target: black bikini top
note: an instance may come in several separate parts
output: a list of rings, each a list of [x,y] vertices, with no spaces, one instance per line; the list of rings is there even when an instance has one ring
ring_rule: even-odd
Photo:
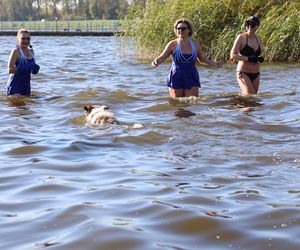
[[[240,51],[240,53],[241,55],[249,57],[249,56],[254,55],[258,56],[261,55],[261,50],[257,37],[255,36],[258,46],[258,49],[255,51],[252,47],[248,45],[248,35],[246,35],[246,44]]]

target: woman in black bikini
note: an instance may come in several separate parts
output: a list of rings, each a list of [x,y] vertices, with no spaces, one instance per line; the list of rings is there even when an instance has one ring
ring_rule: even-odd
[[[265,61],[261,54],[261,50],[262,46],[260,38],[255,34],[260,24],[259,19],[255,16],[251,16],[246,20],[245,25],[247,29],[245,33],[238,35],[231,50],[230,57],[233,60],[238,61],[237,68],[237,79],[241,89],[243,95],[257,94],[259,86],[260,76],[260,68],[259,63]]]

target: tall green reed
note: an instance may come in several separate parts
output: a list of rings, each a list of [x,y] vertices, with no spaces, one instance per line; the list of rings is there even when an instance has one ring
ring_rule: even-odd
[[[293,2],[286,0],[209,0],[147,0],[146,9],[141,10],[128,18],[133,21],[129,27],[129,34],[134,37],[135,45],[141,59],[148,59],[152,58],[160,53],[168,42],[176,37],[173,31],[173,24],[179,18],[184,17],[188,18],[192,21],[194,28],[194,39],[200,40],[203,45],[204,52],[208,57],[225,61],[229,59],[230,50],[237,35],[245,31],[244,22],[251,15],[256,15],[261,19],[261,24],[257,34],[261,36],[262,41],[265,46],[264,55],[268,61],[276,61],[299,62],[300,26],[300,1]]]

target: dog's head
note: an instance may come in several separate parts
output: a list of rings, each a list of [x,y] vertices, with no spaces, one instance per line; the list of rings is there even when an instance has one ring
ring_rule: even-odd
[[[87,122],[93,125],[106,124],[110,124],[117,123],[116,119],[114,118],[114,114],[109,110],[109,106],[105,105],[87,105],[83,107],[86,119]]]
[[[110,110],[109,106],[105,105],[87,105],[83,107],[86,121],[89,124],[93,126],[104,125],[108,125],[113,124],[118,125],[122,125],[127,128],[139,128],[143,127],[143,125],[134,123],[135,124],[130,125],[119,121],[114,117],[114,113],[110,111]]]
[[[85,115],[88,116],[93,110],[97,109],[98,112],[103,112],[103,113],[108,111],[109,110],[109,106],[103,105],[87,105],[83,107]]]

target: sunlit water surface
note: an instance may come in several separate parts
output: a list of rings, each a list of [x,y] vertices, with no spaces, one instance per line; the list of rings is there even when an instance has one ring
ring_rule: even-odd
[[[260,93],[257,98],[242,100],[238,98],[239,89],[235,77],[235,65],[228,64],[221,68],[198,67],[202,85],[200,97],[174,101],[168,98],[166,79],[170,66],[168,62],[154,70],[150,68],[150,63],[140,63],[131,48],[121,38],[105,37],[33,37],[37,60],[41,67],[40,74],[32,77],[33,96],[29,98],[9,98],[4,94],[7,77],[6,67],[9,54],[14,45],[15,37],[1,37],[0,44],[1,81],[0,110],[1,127],[0,174],[0,249],[13,250],[52,249],[57,250],[149,250],[232,249],[259,250],[263,249],[294,250],[300,248],[300,154],[299,93],[300,73],[299,64],[262,64]],[[144,124],[142,129],[129,129],[119,126],[91,127],[85,123],[82,107],[87,104],[108,104],[119,120],[130,123],[134,122]]]

